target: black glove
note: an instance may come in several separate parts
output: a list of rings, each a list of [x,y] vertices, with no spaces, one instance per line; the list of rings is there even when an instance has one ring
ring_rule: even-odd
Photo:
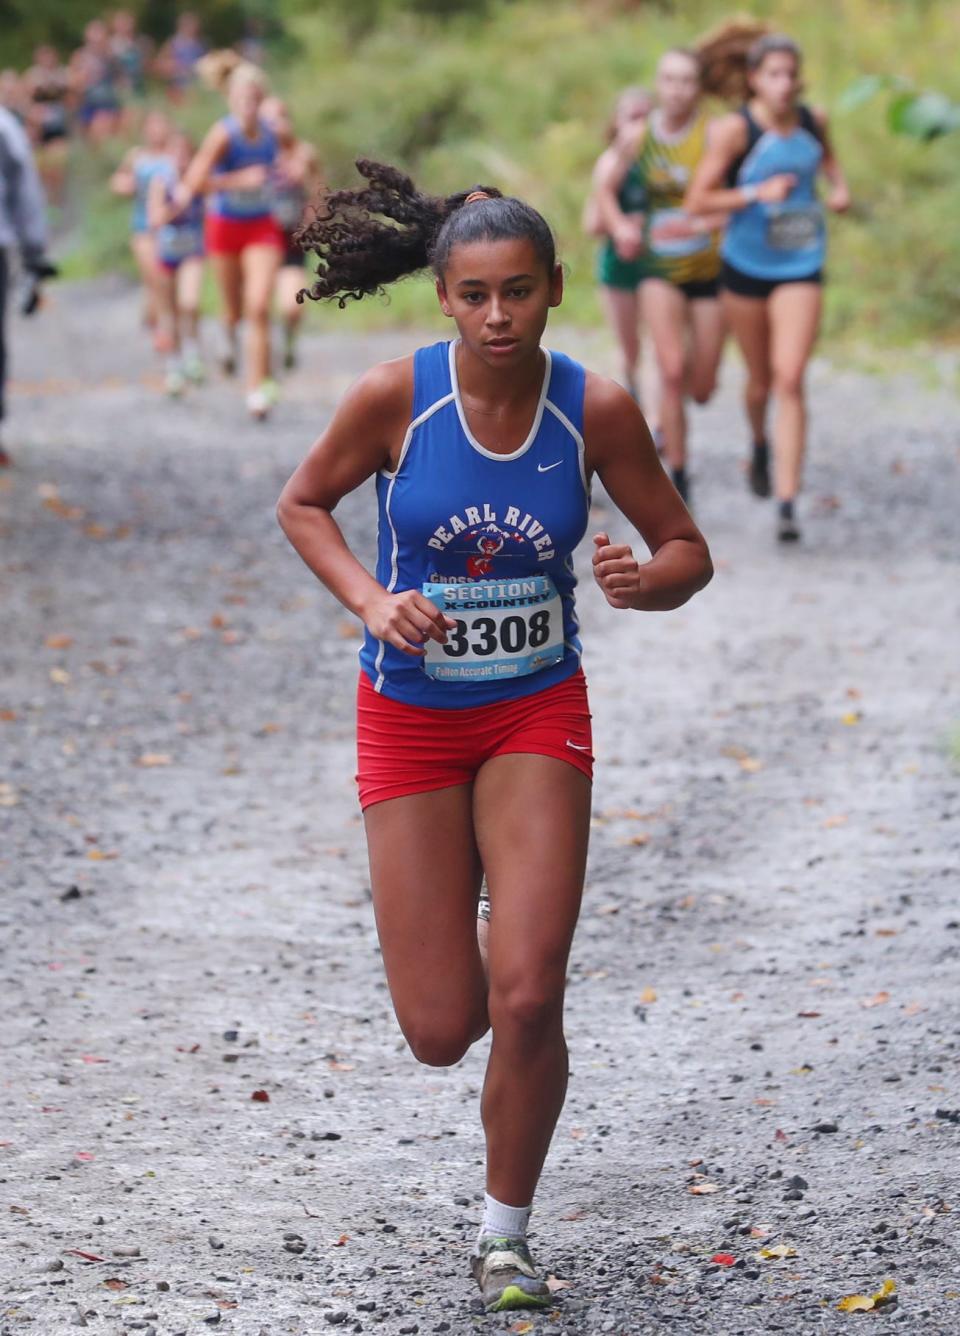
[[[24,275],[21,294],[20,311],[23,316],[30,316],[38,309],[42,282],[57,275],[59,271],[55,265],[41,253],[24,258]]]

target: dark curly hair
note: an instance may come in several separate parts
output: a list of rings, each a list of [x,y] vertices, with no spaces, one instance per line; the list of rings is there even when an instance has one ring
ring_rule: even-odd
[[[323,198],[313,218],[298,231],[295,239],[304,252],[313,252],[320,262],[314,282],[298,294],[298,301],[335,299],[342,310],[349,299],[359,300],[365,295],[382,294],[390,283],[430,267],[441,280],[455,245],[483,240],[529,239],[550,275],[556,264],[555,240],[547,222],[533,207],[518,199],[504,196],[495,187],[479,185],[443,198],[420,193],[409,176],[392,166],[358,158],[356,168],[369,184],[365,188],[332,192]],[[465,202],[473,192],[481,192],[489,198]]]

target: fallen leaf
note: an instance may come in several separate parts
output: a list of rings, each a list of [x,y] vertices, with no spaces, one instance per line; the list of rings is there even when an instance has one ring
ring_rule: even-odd
[[[270,1097],[268,1092],[264,1090],[255,1090],[250,1097],[252,1101],[265,1103],[270,1101]]]
[[[582,1209],[575,1209],[563,1215],[559,1218],[566,1221],[576,1221],[586,1218],[587,1212]]]
[[[5,722],[16,722],[18,717],[15,711],[11,709],[2,709],[0,712],[0,721]]]
[[[116,859],[119,856],[117,851],[107,850],[102,850],[98,848],[92,848],[87,851],[86,858],[92,861],[107,861]]]
[[[8,783],[2,783],[0,786],[0,807],[12,807],[18,804],[20,800],[16,789]]]
[[[70,647],[74,642],[73,636],[66,634],[55,634],[47,637],[45,641],[45,646],[50,649],[65,649]]]
[[[801,1011],[796,1014],[801,1018],[815,1018],[819,1017],[823,1014],[818,1011]]]
[[[761,1248],[755,1255],[758,1260],[772,1260],[796,1256],[796,1249],[789,1245],[783,1244],[779,1244],[768,1247]]]
[[[814,1068],[806,1064],[801,1065],[801,1066],[791,1069],[791,1073],[800,1076],[804,1076],[810,1074]]]
[[[920,1003],[915,1001],[904,1005],[902,1009],[905,1014],[909,1016],[913,1016],[926,1011],[928,1009]]]
[[[96,540],[102,540],[109,536],[109,531],[106,527],[99,523],[91,522],[86,525],[84,529],[85,535]]]
[[[524,1336],[534,1330],[534,1325],[532,1321],[524,1319],[513,1323],[509,1329],[512,1332],[517,1334],[517,1336]]]
[[[757,758],[752,756],[744,756],[738,759],[740,767],[744,772],[751,773],[755,773],[759,771],[763,768],[763,762]]]
[[[789,1138],[783,1131],[784,1130],[777,1128],[774,1135],[774,1140],[778,1142],[784,1143],[788,1142]]]
[[[870,997],[861,1000],[861,1006],[865,1008],[869,1008],[886,1004],[890,1000],[890,996],[889,992],[881,991]]]
[[[98,1263],[107,1260],[100,1256],[77,1249],[64,1249],[67,1254],[79,1257],[87,1261]]]
[[[113,1291],[121,1291],[128,1288],[128,1283],[118,1278],[109,1278],[103,1281],[104,1286]]]
[[[650,841],[651,837],[649,833],[640,833],[629,838],[623,842],[625,845],[640,847],[647,845]]]
[[[337,622],[336,627],[338,637],[342,639],[359,639],[362,634],[358,623],[342,619]]]
[[[733,1266],[737,1260],[733,1254],[721,1252],[713,1255],[710,1260],[717,1265],[726,1266]]]
[[[224,629],[228,624],[228,619],[222,614],[218,613],[211,616],[210,621],[210,626],[214,629]]]
[[[707,1195],[720,1191],[719,1185],[709,1182],[694,1184],[688,1186],[688,1192],[694,1195]]]
[[[656,1002],[658,996],[655,988],[648,986],[643,989],[640,995],[640,1001],[645,1004],[650,1004]]]
[[[70,673],[63,669],[56,667],[50,670],[50,680],[54,683],[60,685],[68,685],[72,679]]]
[[[551,1293],[555,1293],[570,1287],[574,1283],[569,1280],[559,1278],[549,1273],[546,1279],[546,1283]]]
[[[855,725],[861,722],[862,718],[861,712],[857,711],[846,711],[841,717],[841,721],[844,725],[851,726]]]
[[[327,1064],[330,1071],[348,1072],[355,1070],[355,1064],[332,1060]]]
[[[829,829],[841,827],[847,823],[849,817],[845,814],[838,814],[826,818],[823,822],[823,827]]]
[[[90,1162],[94,1160],[95,1156],[93,1153],[80,1151],[74,1153],[74,1159],[83,1162]]]
[[[172,764],[172,758],[169,754],[163,753],[148,753],[142,753],[138,759],[137,764],[145,768],[150,768],[166,766]]]
[[[896,1283],[891,1279],[887,1279],[882,1284],[879,1290],[870,1295],[857,1294],[846,1296],[838,1302],[837,1308],[845,1312],[870,1311],[887,1303],[896,1293]]]
[[[103,1057],[91,1054],[82,1054],[81,1059],[84,1063],[92,1065],[108,1063],[110,1060]]]
[[[343,1247],[348,1242],[349,1236],[346,1234],[341,1234],[338,1239],[334,1242],[332,1246],[337,1247]]]

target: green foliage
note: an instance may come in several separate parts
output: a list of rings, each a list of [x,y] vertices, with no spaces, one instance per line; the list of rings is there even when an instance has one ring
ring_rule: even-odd
[[[355,156],[378,156],[408,169],[422,187],[442,193],[485,181],[524,196],[543,210],[556,230],[569,275],[562,318],[582,324],[601,321],[593,277],[595,243],[581,234],[579,213],[615,94],[627,83],[650,83],[658,55],[669,45],[688,42],[731,12],[722,0],[687,0],[683,6],[616,4],[611,0],[489,0],[434,5],[436,15],[412,0],[283,0],[280,15],[289,31],[291,56],[275,58],[272,75],[292,105],[300,131],[318,145],[331,185],[353,183]],[[954,241],[960,198],[955,138],[941,135],[926,141],[889,131],[886,103],[875,95],[938,88],[946,99],[960,99],[960,67],[955,59],[956,0],[756,0],[750,8],[796,36],[805,49],[808,98],[832,111],[831,131],[854,194],[851,214],[831,221],[826,327],[834,341],[896,346],[918,338],[956,338],[960,333],[960,249]],[[368,301],[326,318],[364,325],[438,318],[430,283],[412,280],[392,290],[390,303]],[[123,206],[93,193],[89,201],[91,224],[104,209],[123,214]],[[374,13],[377,20],[359,31],[356,16]],[[215,102],[198,113],[214,119]]]

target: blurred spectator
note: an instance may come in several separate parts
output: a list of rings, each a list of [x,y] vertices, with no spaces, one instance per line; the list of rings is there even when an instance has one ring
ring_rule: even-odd
[[[35,307],[37,286],[42,278],[51,276],[53,269],[46,257],[47,235],[45,200],[25,129],[8,109],[0,107],[0,431],[5,413],[6,355],[5,320],[14,250],[19,250],[29,284],[23,310],[30,314]],[[10,460],[0,439],[0,466],[8,465]]]
[[[79,122],[90,139],[98,143],[118,130],[122,108],[121,93],[124,77],[123,68],[112,50],[110,32],[105,23],[98,19],[86,24],[84,44],[71,56],[69,69],[72,89],[77,99]]]
[[[168,95],[173,102],[182,102],[196,80],[196,64],[207,51],[207,45],[202,39],[199,19],[193,12],[184,12],[178,16],[175,33],[160,49],[155,66],[157,75],[165,84]]]

